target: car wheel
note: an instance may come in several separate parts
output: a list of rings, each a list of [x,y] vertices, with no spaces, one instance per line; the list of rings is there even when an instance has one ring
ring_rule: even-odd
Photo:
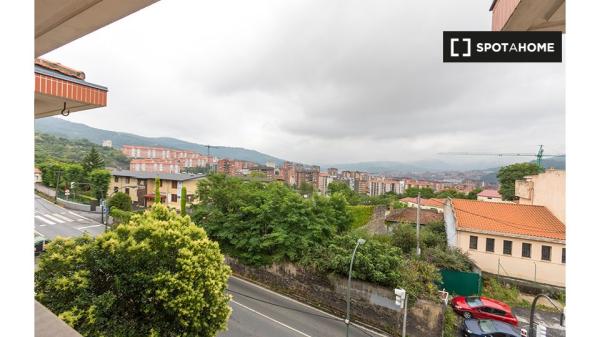
[[[466,312],[466,310],[463,314],[463,316],[465,319],[469,319],[473,317],[472,316],[470,312]]]

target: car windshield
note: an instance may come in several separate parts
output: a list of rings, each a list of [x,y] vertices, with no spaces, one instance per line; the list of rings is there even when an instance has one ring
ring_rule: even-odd
[[[495,332],[495,327],[493,321],[489,320],[480,320],[479,322],[479,326],[482,332],[487,333]]]
[[[479,297],[466,297],[466,303],[471,307],[478,307],[483,305],[483,304]]]

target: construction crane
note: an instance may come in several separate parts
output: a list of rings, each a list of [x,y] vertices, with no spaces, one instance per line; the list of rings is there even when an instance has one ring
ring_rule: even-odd
[[[536,157],[536,162],[538,167],[540,171],[543,169],[542,162],[543,157],[564,157],[566,154],[544,154],[544,150],[543,145],[539,145],[539,149],[538,149],[537,153],[481,153],[459,152],[444,152],[438,154],[447,155],[465,155],[472,156],[470,155],[491,156],[506,157],[510,156],[523,157]]]

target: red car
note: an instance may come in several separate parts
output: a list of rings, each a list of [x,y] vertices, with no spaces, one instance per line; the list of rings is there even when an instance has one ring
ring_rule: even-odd
[[[467,319],[471,318],[484,319],[492,319],[508,323],[517,326],[519,321],[517,319],[512,313],[510,306],[502,302],[482,296],[481,297],[477,296],[457,296],[452,299],[451,305],[455,312]]]

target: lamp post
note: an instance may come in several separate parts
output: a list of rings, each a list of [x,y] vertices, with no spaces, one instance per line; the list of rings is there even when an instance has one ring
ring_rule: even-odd
[[[561,311],[561,315],[560,324],[562,326],[564,326],[564,311],[559,308],[551,299],[550,297],[545,294],[538,294],[534,299],[531,307],[529,324],[528,335],[528,336],[533,337],[535,337],[536,332],[536,328],[534,320],[535,318],[535,313],[536,305],[538,300],[543,297],[547,299],[557,310]]]
[[[351,276],[353,263],[355,256],[357,250],[359,246],[360,245],[365,243],[365,239],[359,238],[353,251],[350,264],[349,271],[348,279],[347,294],[347,313],[345,323],[347,327],[346,332],[346,336],[348,337],[349,335],[350,317],[350,300],[351,280]]]

